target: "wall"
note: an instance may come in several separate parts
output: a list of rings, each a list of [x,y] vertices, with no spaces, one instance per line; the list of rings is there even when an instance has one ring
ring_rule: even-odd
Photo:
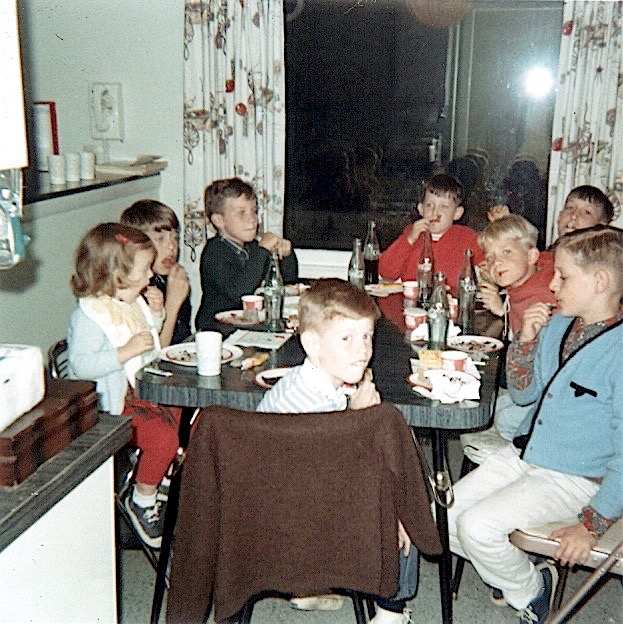
[[[139,154],[161,155],[169,164],[162,176],[161,200],[172,206],[181,217],[183,206],[182,166],[183,160],[183,36],[184,0],[105,0],[19,0],[20,34],[23,59],[26,101],[51,100],[56,102],[61,152],[79,151],[86,144],[102,146],[102,142],[91,139],[88,97],[89,84],[93,82],[119,82],[122,88],[125,141],[109,141],[111,158],[133,157]]]

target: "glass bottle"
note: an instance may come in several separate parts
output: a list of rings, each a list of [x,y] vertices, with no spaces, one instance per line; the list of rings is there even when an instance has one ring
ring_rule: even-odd
[[[475,306],[477,290],[478,286],[476,273],[473,264],[473,251],[467,248],[464,253],[464,263],[459,276],[457,292],[458,296],[458,317],[457,321],[464,335],[474,334],[475,329]]]
[[[423,233],[424,238],[422,247],[418,261],[418,274],[417,278],[418,284],[418,306],[424,308],[428,307],[433,285],[433,256],[431,235],[428,230]]]
[[[435,275],[435,281],[427,312],[428,336],[428,348],[436,350],[445,350],[447,345],[447,335],[450,313],[444,273],[438,271]]]
[[[283,331],[283,323],[282,319],[285,289],[279,266],[279,260],[276,251],[273,251],[266,277],[264,284],[264,305],[266,313],[266,323],[270,331]]]
[[[378,283],[379,279],[378,272],[378,265],[380,253],[380,248],[376,232],[376,222],[372,220],[368,222],[368,228],[363,250],[365,277],[365,284],[373,284]]]
[[[361,290],[364,290],[365,268],[361,242],[361,238],[354,238],[353,251],[350,260],[348,270],[348,280],[354,285]]]

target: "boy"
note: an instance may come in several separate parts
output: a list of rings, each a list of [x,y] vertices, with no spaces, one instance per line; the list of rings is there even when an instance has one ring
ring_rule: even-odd
[[[538,231],[536,227],[519,215],[511,214],[488,224],[478,239],[485,256],[486,276],[492,281],[481,281],[480,292],[485,308],[498,316],[503,316],[507,313],[512,335],[521,328],[523,314],[527,307],[537,302],[555,304],[555,298],[549,287],[554,272],[553,265],[553,255],[549,252],[539,252],[537,245]],[[499,288],[506,289],[506,301],[502,300]]]
[[[164,297],[165,319],[159,336],[162,347],[180,343],[190,336],[191,306],[189,294],[189,280],[184,268],[177,262],[179,249],[179,222],[175,213],[171,208],[156,200],[146,199],[137,201],[124,211],[120,218],[120,223],[139,229],[148,235],[156,249],[156,258],[152,267],[154,275],[144,296],[149,300],[156,288]]]
[[[372,343],[375,323],[380,314],[373,300],[350,283],[337,279],[319,279],[301,295],[299,307],[300,339],[307,357],[303,364],[289,371],[264,397],[256,409],[261,412],[298,413],[340,411],[347,408],[360,409],[379,404],[380,397],[367,369],[372,353]],[[400,596],[413,597],[417,588],[418,553],[414,546],[410,556],[411,540],[399,521],[398,534],[399,547],[405,557],[407,573],[401,576]],[[409,620],[405,599],[389,599],[377,598],[378,612],[370,624],[406,624]],[[342,603],[339,596],[319,596],[293,599],[292,606],[301,609],[339,609]],[[348,401],[343,385],[359,385]]]
[[[623,292],[623,230],[600,225],[563,235],[555,245],[555,274],[550,286],[561,310],[552,316],[547,305],[537,302],[525,311],[521,330],[514,338],[508,353],[508,377],[510,394],[517,404],[534,404],[512,444],[490,455],[479,467],[455,484],[455,504],[448,511],[451,550],[469,558],[486,583],[501,590],[507,602],[520,611],[520,622],[543,623],[547,617],[557,581],[556,567],[547,562],[534,566],[526,553],[512,545],[507,536],[516,528],[528,528],[577,516],[578,522],[552,533],[549,537],[560,542],[554,557],[563,565],[583,564],[599,538],[623,512],[623,492],[620,481],[623,470],[623,378],[620,373],[620,354],[623,347],[623,314],[620,303]]]
[[[206,215],[219,234],[207,242],[201,255],[200,270],[202,289],[202,300],[195,319],[196,331],[214,327],[213,317],[218,312],[240,308],[242,295],[252,294],[261,284],[267,270],[271,253],[276,250],[281,260],[281,270],[284,283],[295,283],[298,275],[298,264],[290,242],[270,232],[264,232],[257,239],[258,229],[257,198],[254,189],[240,178],[216,180],[205,189],[204,200]]]
[[[433,270],[443,272],[453,295],[456,296],[459,274],[464,262],[464,251],[469,248],[473,251],[473,261],[477,266],[482,260],[483,256],[478,244],[477,233],[470,228],[453,223],[463,216],[464,209],[462,205],[464,193],[463,187],[457,179],[448,174],[440,173],[432,176],[424,185],[422,201],[418,204],[417,209],[422,218],[407,226],[400,236],[381,255],[379,261],[379,274],[386,279],[417,280],[419,258],[424,242],[424,231],[430,232],[432,240],[433,254]]]
[[[576,230],[591,227],[598,224],[608,225],[614,217],[614,206],[605,194],[599,188],[589,185],[581,185],[571,190],[567,197],[563,208],[558,215],[557,220],[558,235],[560,236]],[[500,205],[491,207],[487,214],[489,221],[494,221],[510,214],[508,206]]]

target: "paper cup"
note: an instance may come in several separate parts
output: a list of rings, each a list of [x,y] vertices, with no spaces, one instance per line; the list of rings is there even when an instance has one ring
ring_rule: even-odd
[[[410,299],[417,299],[419,292],[418,281],[404,281],[403,284],[403,293],[405,298]]]
[[[405,323],[406,327],[411,330],[416,328],[423,323],[426,322],[427,315],[425,310],[421,308],[413,307],[408,307],[404,309]]]
[[[77,182],[81,180],[80,173],[80,153],[69,153],[65,155],[66,161],[66,178],[68,182]]]
[[[207,331],[197,332],[195,336],[198,374],[204,376],[215,376],[220,374],[221,367],[222,336],[219,332]]]
[[[51,184],[56,185],[61,185],[66,183],[66,163],[65,156],[61,155],[48,155],[48,164],[50,180]]]
[[[465,371],[466,362],[468,357],[467,353],[458,351],[445,351],[441,353],[442,368],[448,370]]]
[[[241,297],[243,313],[243,318],[248,321],[254,322],[258,322],[261,310],[263,309],[264,301],[263,297],[258,295],[246,295]]]
[[[86,180],[90,180],[95,179],[95,154],[92,152],[80,152],[80,178]]]

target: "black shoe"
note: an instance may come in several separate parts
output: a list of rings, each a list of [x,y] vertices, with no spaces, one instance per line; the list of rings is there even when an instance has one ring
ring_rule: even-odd
[[[541,592],[524,610],[519,613],[519,622],[527,624],[544,624],[550,610],[558,580],[558,572],[555,566],[547,562],[543,562],[536,567],[542,573],[544,585]]]
[[[125,507],[136,531],[143,541],[150,547],[159,549],[161,545],[164,521],[164,506],[162,502],[157,500],[154,506],[145,508],[141,507],[134,502],[131,488],[125,499]]]
[[[508,605],[507,601],[505,599],[501,590],[493,587],[489,587],[490,593],[489,592],[490,601],[496,606],[500,607],[504,607]]]

